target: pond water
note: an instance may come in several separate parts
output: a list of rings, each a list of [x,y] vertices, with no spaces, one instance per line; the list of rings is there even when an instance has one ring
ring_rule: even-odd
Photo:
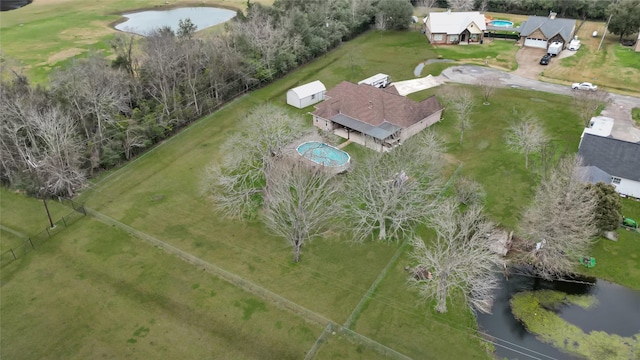
[[[145,36],[155,29],[166,26],[171,27],[174,31],[178,30],[179,20],[188,18],[197,26],[197,30],[201,30],[228,21],[236,15],[235,11],[226,9],[207,7],[190,7],[188,8],[178,8],[169,10],[157,11],[145,11],[133,13],[123,14],[128,20],[115,26],[117,30],[134,33]]]
[[[491,314],[478,314],[478,322],[482,331],[493,337],[496,344],[496,357],[502,359],[525,359],[532,358],[581,359],[563,352],[546,343],[540,341],[532,334],[527,331],[523,324],[514,318],[509,302],[513,295],[522,291],[539,290],[548,289],[562,291],[569,294],[593,295],[597,300],[599,304],[587,310],[576,305],[569,305],[561,307],[557,312],[560,317],[588,332],[597,330],[626,337],[640,333],[640,292],[636,291],[602,280],[598,280],[592,284],[559,281],[551,282],[532,277],[519,275],[510,275],[508,280],[503,277],[495,299]]]

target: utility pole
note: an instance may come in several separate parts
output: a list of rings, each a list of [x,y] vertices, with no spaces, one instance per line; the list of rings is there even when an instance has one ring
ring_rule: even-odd
[[[51,228],[54,228],[54,222],[53,224],[52,220],[48,207],[47,203],[45,198],[43,196],[42,200],[48,217],[49,223]]]
[[[602,45],[603,42],[608,29],[609,24],[613,14],[610,14],[609,18],[605,26],[605,28],[603,32],[602,37],[598,48],[598,52],[601,49]]]

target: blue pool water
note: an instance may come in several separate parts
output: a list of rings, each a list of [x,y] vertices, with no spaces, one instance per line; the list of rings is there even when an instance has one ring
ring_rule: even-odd
[[[335,167],[343,166],[349,163],[350,157],[346,152],[324,143],[313,141],[300,144],[297,148],[298,153],[316,163],[324,166]]]
[[[500,27],[513,27],[513,22],[505,20],[494,20],[489,23],[489,24],[493,26]]]
[[[197,26],[197,30],[201,30],[205,28],[226,22],[235,16],[236,12],[231,10],[218,8],[206,7],[193,7],[189,8],[178,8],[169,10],[155,11],[146,11],[124,14],[128,20],[115,26],[117,30],[134,33],[145,36],[155,29],[168,26],[172,28],[174,32],[178,30],[179,20],[188,18]]]

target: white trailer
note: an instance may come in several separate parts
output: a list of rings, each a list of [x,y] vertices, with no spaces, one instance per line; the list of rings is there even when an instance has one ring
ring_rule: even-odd
[[[562,51],[563,47],[563,43],[561,42],[553,42],[549,45],[547,53],[553,56],[555,56],[559,54]]]
[[[359,82],[358,81],[358,85],[363,84],[365,84],[373,86],[379,88],[383,88],[389,85],[390,81],[390,75],[380,73],[363,80]]]

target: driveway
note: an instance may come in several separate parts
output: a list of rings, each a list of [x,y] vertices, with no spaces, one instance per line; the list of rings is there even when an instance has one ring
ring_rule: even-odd
[[[512,72],[512,74],[531,79],[537,79],[537,77],[548,65],[540,65],[539,63],[543,55],[546,54],[546,49],[526,47],[523,47],[516,52],[516,60],[518,64],[518,69]]]
[[[509,73],[500,70],[484,67],[472,65],[465,65],[452,67],[445,69],[439,77],[441,81],[445,81],[459,83],[477,85],[481,77],[490,77],[496,79],[501,87],[506,87],[517,88],[540,91],[571,96],[573,92],[569,86],[547,83],[517,75],[515,72]],[[603,111],[601,115],[610,117],[614,119],[614,127],[611,134],[613,138],[633,142],[640,142],[640,129],[634,126],[634,123],[631,117],[631,109],[635,107],[640,108],[640,98],[630,96],[614,94],[610,93],[610,102]]]

